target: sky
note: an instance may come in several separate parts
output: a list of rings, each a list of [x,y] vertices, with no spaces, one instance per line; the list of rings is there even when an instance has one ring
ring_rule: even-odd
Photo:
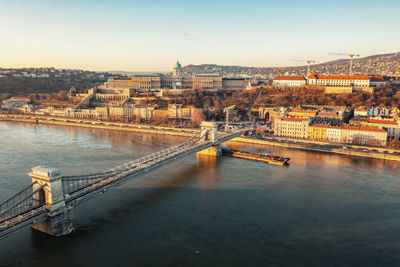
[[[318,63],[344,58],[329,53],[355,53],[363,56],[400,51],[400,17],[398,13],[400,6],[400,0],[337,0],[333,1],[285,0],[265,1],[251,0],[213,0],[191,1],[173,0],[163,1],[141,0],[115,0],[111,1],[99,0],[0,0],[0,67],[10,68],[33,67],[48,67],[82,69],[100,71],[170,71],[178,58],[182,65],[203,64],[236,65],[263,67],[305,65],[300,60],[314,60]]]

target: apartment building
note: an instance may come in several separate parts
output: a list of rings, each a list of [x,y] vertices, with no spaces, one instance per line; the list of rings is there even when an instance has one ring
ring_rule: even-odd
[[[375,119],[365,118],[355,118],[351,120],[350,119],[350,123],[354,125],[363,126],[372,126],[377,127],[386,131],[388,135],[388,138],[399,140],[400,138],[400,128],[399,121],[392,118],[388,119],[379,119],[373,118]]]
[[[311,140],[327,141],[345,143],[350,143],[357,142],[361,144],[367,144],[369,140],[373,140],[376,144],[381,145],[385,145],[387,140],[388,134],[385,130],[375,126],[351,126],[347,125],[343,126],[336,126],[322,125],[316,124],[308,126],[308,138]]]
[[[325,86],[338,87],[359,87],[363,88],[371,87],[382,86],[386,85],[386,82],[382,76],[353,75],[352,76],[344,75],[319,75],[315,72],[308,77],[308,84],[311,85]]]
[[[306,79],[302,76],[277,76],[273,81],[273,85],[278,86],[285,86],[292,87],[305,86],[306,84]]]
[[[281,118],[275,119],[274,128],[275,130],[273,135],[285,137],[302,138],[308,138],[308,132],[309,120],[310,119],[306,118],[283,117]]]
[[[184,119],[189,120],[193,117],[192,116],[197,109],[193,106],[187,106],[185,107],[181,105],[177,104],[170,104],[168,107],[168,118],[173,119]]]
[[[316,124],[314,125],[309,125],[308,130],[308,138],[312,140],[327,140],[327,133],[328,125],[324,125]]]
[[[344,143],[351,143],[355,141],[359,142],[361,144],[367,144],[367,141],[371,140],[375,140],[379,145],[386,145],[388,135],[386,131],[378,127],[370,126],[341,126],[340,141]]]

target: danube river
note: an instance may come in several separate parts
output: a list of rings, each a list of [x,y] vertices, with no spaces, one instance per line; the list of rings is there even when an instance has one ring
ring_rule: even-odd
[[[54,237],[27,228],[8,238],[0,240],[0,266],[221,266],[302,265],[312,266],[331,265],[400,265],[400,186],[399,163],[370,159],[249,145],[232,144],[234,147],[252,151],[265,151],[291,158],[291,165],[286,168],[221,156],[220,158],[190,156],[166,166],[87,202],[73,210],[74,231],[70,236]],[[105,130],[0,122],[0,202],[30,183],[29,169],[39,165],[48,165],[59,168],[65,175],[82,174],[100,171],[158,150],[183,142],[186,138],[171,137]]]

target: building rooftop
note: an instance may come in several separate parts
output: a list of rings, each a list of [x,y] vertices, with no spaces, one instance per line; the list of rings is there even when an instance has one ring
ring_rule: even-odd
[[[306,79],[302,76],[279,76],[274,79],[275,80],[304,80]]]
[[[333,80],[371,80],[369,79],[371,78],[366,75],[351,75],[353,76],[345,75],[319,75],[315,72],[314,72],[309,76],[310,79],[314,79]]]
[[[398,124],[397,121],[393,120],[383,120],[375,119],[371,119],[367,121],[370,123],[377,123],[386,124],[390,124],[397,125]]]
[[[304,110],[294,109],[291,111],[289,112],[304,113],[311,114],[315,114],[318,112],[315,110]]]
[[[309,127],[323,128],[332,129],[353,130],[366,131],[385,132],[387,132],[386,131],[376,126],[351,126],[347,125],[339,126],[334,126],[318,124],[313,124],[315,125],[310,125]]]
[[[313,127],[324,128],[328,128],[328,125],[322,124],[312,124],[314,125],[310,125],[309,127]]]
[[[306,118],[292,117],[282,117],[281,120],[288,121],[299,121],[297,122],[304,121],[308,121],[310,120]]]
[[[223,78],[223,80],[247,80],[249,79],[243,78]]]
[[[366,109],[362,107],[359,107],[353,111],[359,111],[364,112],[368,111]]]
[[[26,97],[11,97],[10,100],[19,100],[30,101],[30,98]]]
[[[370,81],[377,82],[385,82],[384,78],[381,76],[370,76]]]
[[[351,130],[369,131],[381,132],[385,132],[386,134],[386,131],[376,126],[348,126],[346,125],[341,127],[342,129]]]

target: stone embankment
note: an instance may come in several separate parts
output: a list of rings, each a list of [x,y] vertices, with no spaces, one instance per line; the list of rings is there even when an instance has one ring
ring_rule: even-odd
[[[237,142],[261,145],[276,146],[284,147],[303,150],[310,151],[325,153],[333,153],[354,156],[373,158],[387,160],[400,161],[400,150],[395,150],[386,148],[374,147],[361,146],[357,145],[343,144],[331,144],[324,142],[317,142],[302,140],[296,140],[294,141],[289,139],[285,140],[272,138],[264,139],[245,137],[238,137],[232,140],[232,142]]]
[[[68,126],[90,128],[113,130],[136,132],[142,133],[155,134],[169,135],[180,136],[192,136],[200,130],[197,129],[179,128],[169,127],[153,126],[149,125],[135,124],[112,122],[99,121],[91,120],[84,120],[65,118],[61,118],[41,116],[16,116],[14,115],[10,116],[0,115],[0,121],[11,121],[24,122],[49,125]]]

